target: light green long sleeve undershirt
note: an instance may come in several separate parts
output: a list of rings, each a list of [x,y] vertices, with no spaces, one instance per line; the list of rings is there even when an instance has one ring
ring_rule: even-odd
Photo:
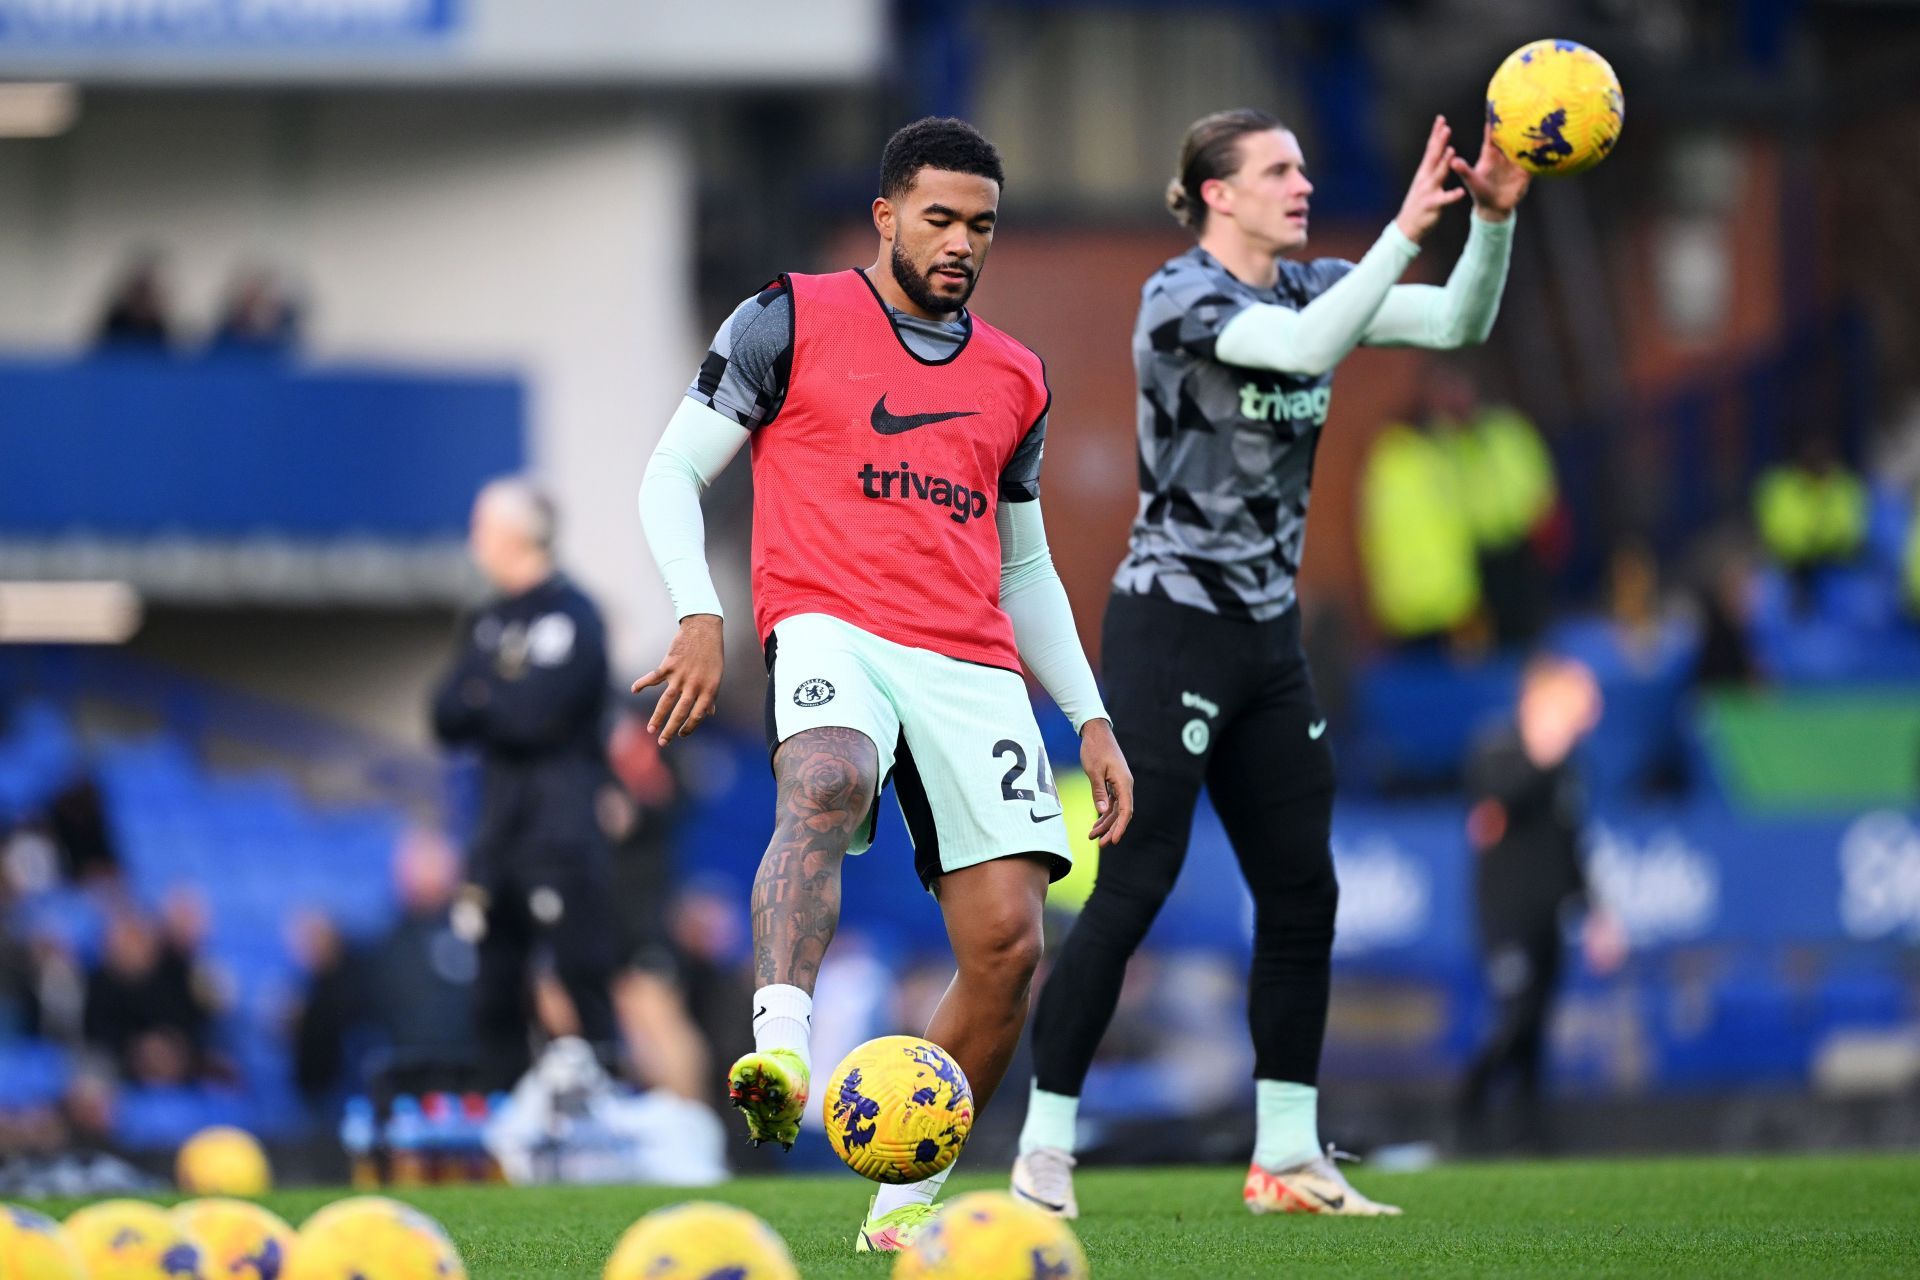
[[[1245,309],[1224,326],[1215,344],[1215,356],[1224,363],[1308,376],[1324,375],[1359,344],[1447,349],[1483,342],[1489,334],[1503,293],[1510,257],[1514,216],[1498,223],[1472,216],[1467,243],[1445,286],[1403,285],[1396,281],[1420,250],[1391,223],[1355,268],[1301,310],[1262,303]]]

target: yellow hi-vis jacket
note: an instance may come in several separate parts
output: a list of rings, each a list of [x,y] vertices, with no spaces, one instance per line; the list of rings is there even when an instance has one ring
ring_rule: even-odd
[[[1462,499],[1458,471],[1446,445],[1402,423],[1388,427],[1370,447],[1362,480],[1360,541],[1372,611],[1382,628],[1396,637],[1410,638],[1448,631],[1469,619],[1479,607],[1481,590],[1473,530]]]
[[[1868,511],[1866,491],[1859,478],[1841,468],[1820,475],[1796,466],[1780,466],[1765,472],[1756,488],[1755,514],[1761,539],[1770,555],[1784,565],[1794,567],[1848,560],[1859,551],[1865,536]]]
[[[1463,501],[1478,545],[1486,551],[1504,551],[1518,544],[1550,513],[1558,496],[1551,457],[1532,423],[1516,410],[1492,407],[1445,437],[1459,471]]]

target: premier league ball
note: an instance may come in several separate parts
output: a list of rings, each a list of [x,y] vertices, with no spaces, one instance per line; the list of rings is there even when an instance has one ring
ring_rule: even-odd
[[[1595,166],[1615,148],[1624,122],[1624,100],[1618,80],[1607,61],[1589,48],[1570,40],[1539,40],[1518,49],[1500,65],[1487,89],[1487,115],[1495,145],[1524,169],[1541,176],[1580,173]]]
[[[892,1280],[1036,1280],[1087,1280],[1089,1269],[1082,1248],[1067,1224],[1002,1192],[976,1192],[959,1197],[945,1206],[895,1262]]]
[[[651,1212],[632,1225],[619,1241],[605,1268],[603,1280],[709,1280],[713,1277],[726,1277],[730,1280],[799,1280],[799,1274],[784,1242],[771,1228],[747,1210],[710,1202],[692,1202]]]
[[[90,1280],[213,1280],[200,1248],[168,1211],[150,1203],[124,1199],[104,1201],[76,1211],[66,1222],[66,1235],[79,1254]]]
[[[281,1280],[295,1239],[294,1231],[277,1215],[253,1202],[224,1198],[208,1198],[186,1202],[173,1209],[174,1217],[203,1250],[209,1272],[222,1280]]]
[[[974,1109],[970,1088],[959,1066],[943,1049],[925,1040],[905,1035],[872,1039],[853,1050],[831,1074],[822,1106],[832,1149],[856,1172],[879,1183],[916,1182],[943,1170],[956,1159],[972,1128]]]
[[[252,1197],[266,1195],[272,1188],[271,1171],[267,1156],[257,1139],[243,1130],[228,1126],[216,1126],[199,1131],[181,1147],[176,1158],[176,1177],[181,1189],[191,1195]]]
[[[296,1240],[282,1280],[467,1280],[467,1271],[454,1244],[434,1220],[411,1206],[379,1196],[357,1196],[329,1205],[307,1221]]]
[[[31,1210],[0,1203],[0,1276],[8,1280],[85,1280],[86,1272],[58,1222]]]

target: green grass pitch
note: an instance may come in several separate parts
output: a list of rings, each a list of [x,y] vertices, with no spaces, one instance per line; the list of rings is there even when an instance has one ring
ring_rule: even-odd
[[[1404,1206],[1407,1216],[1392,1221],[1250,1216],[1239,1203],[1240,1170],[1224,1168],[1083,1171],[1076,1180],[1084,1218],[1076,1225],[1099,1280],[1193,1277],[1614,1274],[1667,1276],[1914,1275],[1920,1272],[1920,1155],[1464,1164],[1412,1174],[1354,1173],[1366,1192]],[[660,1189],[520,1189],[422,1188],[402,1196],[441,1219],[459,1243],[475,1280],[596,1280],[617,1236],[639,1213],[689,1196]],[[851,1237],[871,1188],[849,1177],[743,1179],[701,1195],[745,1205],[785,1235],[806,1280],[887,1275],[886,1259],[851,1254]],[[295,1223],[340,1192],[278,1193],[267,1202]],[[956,1175],[949,1192],[1005,1185],[1003,1177]]]

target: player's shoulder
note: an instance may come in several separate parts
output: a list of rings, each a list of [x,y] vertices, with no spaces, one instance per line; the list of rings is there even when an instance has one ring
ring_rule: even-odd
[[[733,310],[730,317],[730,325],[736,325],[744,321],[750,323],[770,313],[776,317],[781,314],[791,315],[792,303],[792,292],[787,276],[783,275],[768,282],[753,294],[743,299]]]
[[[1215,259],[1197,246],[1167,261],[1143,284],[1138,325],[1151,331],[1174,325],[1189,326],[1197,321],[1205,325],[1216,325],[1262,298],[1235,278]]]
[[[997,326],[985,320],[976,313],[969,311],[970,322],[973,328],[972,340],[980,340],[983,336],[1004,352],[1007,357],[1024,370],[1044,383],[1045,379],[1045,363],[1037,352],[1023,341]]]
[[[1302,305],[1325,291],[1351,271],[1355,264],[1347,259],[1328,257],[1303,261],[1282,259],[1279,265],[1281,292]]]
[[[1164,300],[1181,307],[1188,306],[1205,294],[1221,292],[1231,287],[1233,279],[1211,256],[1196,246],[1169,259],[1148,277],[1142,287],[1143,303]]]

